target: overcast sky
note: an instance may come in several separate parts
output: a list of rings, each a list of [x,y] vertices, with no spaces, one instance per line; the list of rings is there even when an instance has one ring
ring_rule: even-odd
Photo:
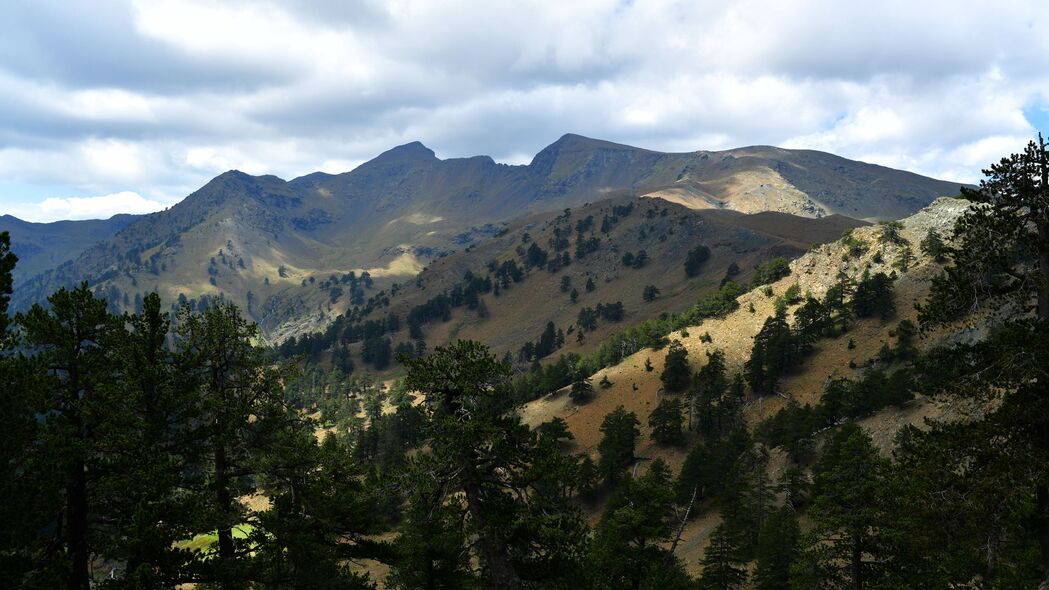
[[[290,178],[314,171],[343,172],[393,146],[419,139],[443,158],[485,154],[507,163],[527,163],[538,150],[569,132],[665,151],[720,149],[756,144],[818,149],[949,180],[976,181],[988,163],[1018,148],[1039,129],[1049,133],[1049,12],[1044,1],[848,1],[497,0],[275,0],[270,2],[130,0],[1,0],[0,5],[0,212],[38,221],[149,212],[170,205],[228,168]]]

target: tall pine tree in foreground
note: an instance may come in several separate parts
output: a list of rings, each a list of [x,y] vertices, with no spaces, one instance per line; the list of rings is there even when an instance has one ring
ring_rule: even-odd
[[[432,497],[436,502],[432,509],[443,512],[446,506],[460,506],[462,522],[468,523],[468,537],[475,540],[468,549],[482,566],[481,581],[485,588],[504,589],[523,588],[525,583],[571,584],[586,529],[577,508],[566,497],[546,492],[564,487],[539,476],[532,466],[545,462],[547,453],[559,453],[555,444],[543,444],[537,433],[530,431],[513,411],[508,366],[494,358],[482,343],[459,341],[447,347],[437,347],[429,357],[407,361],[406,388],[424,393],[426,413],[430,424],[428,444],[431,455],[429,471],[417,475],[437,479],[441,492]],[[457,570],[450,562],[449,574]]]
[[[962,188],[962,196],[975,204],[958,219],[949,244],[936,249],[950,262],[933,282],[930,298],[919,314],[923,330],[983,320],[990,325],[990,334],[984,340],[964,342],[933,352],[924,364],[927,394],[968,397],[990,408],[983,421],[996,427],[988,430],[972,424],[973,437],[995,432],[998,459],[993,462],[1014,485],[1000,494],[1024,497],[1030,502],[1029,514],[1012,516],[1027,520],[1039,547],[1042,590],[1049,588],[1049,148],[1041,136],[1022,151],[991,165],[977,189]],[[1025,457],[1021,463],[1009,457]],[[963,444],[956,452],[967,452]]]

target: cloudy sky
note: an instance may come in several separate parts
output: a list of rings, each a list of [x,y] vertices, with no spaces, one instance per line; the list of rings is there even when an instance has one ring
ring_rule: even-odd
[[[1049,134],[1049,13],[1043,0],[950,1],[668,0],[331,0],[213,1],[181,0],[3,0],[0,4],[0,212],[38,221],[148,212],[174,203],[215,175],[231,168],[292,178],[312,171],[343,172],[395,145],[419,139],[443,157],[485,154],[507,163],[527,163],[537,151],[568,131],[664,151],[719,149],[757,144],[818,149],[950,180],[975,181],[986,164],[1019,147],[1039,129]]]

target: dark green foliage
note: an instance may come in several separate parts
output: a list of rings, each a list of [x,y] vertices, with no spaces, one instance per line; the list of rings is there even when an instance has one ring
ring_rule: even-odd
[[[583,371],[579,371],[575,380],[573,381],[569,396],[572,401],[578,404],[586,403],[593,397],[594,390],[590,380]]]
[[[789,276],[790,272],[789,262],[786,259],[777,257],[755,267],[754,273],[751,280],[751,288],[772,283],[784,277]]]
[[[767,318],[762,328],[754,338],[754,343],[750,358],[745,365],[747,380],[756,393],[765,394],[774,393],[781,377],[791,369],[800,358],[800,349],[798,341],[786,321],[785,312],[781,309],[773,316]]]
[[[823,304],[827,315],[832,335],[842,334],[847,331],[852,321],[853,307],[853,297],[856,287],[855,282],[843,272],[838,275],[838,281],[828,289]]]
[[[868,436],[856,425],[847,425],[833,433],[821,458],[814,467],[813,501],[808,513],[814,527],[805,536],[805,553],[793,569],[794,582],[810,588],[841,587],[861,588],[873,582],[881,573],[883,566],[878,559],[878,527],[883,521],[880,496],[888,463],[879,457]]]
[[[689,411],[689,426],[699,432],[706,440],[717,440],[738,428],[741,424],[741,416],[743,387],[741,378],[737,375],[731,385],[726,375],[724,353],[719,350],[707,354],[708,361],[694,376],[692,383],[686,395]]]
[[[791,587],[790,569],[798,558],[800,530],[795,513],[785,505],[772,513],[760,531],[755,551],[756,565],[753,576],[753,583],[755,590],[781,590]]]
[[[621,404],[603,419],[600,429],[603,436],[598,446],[600,457],[598,465],[599,471],[606,484],[611,486],[616,484],[620,479],[624,470],[634,461],[635,442],[640,433],[639,429],[640,423],[633,412],[627,412]]]
[[[895,311],[893,279],[881,271],[871,276],[868,270],[864,270],[862,277],[856,285],[852,300],[852,306],[855,313],[859,318],[874,317],[879,317],[884,320],[892,316]]]
[[[543,437],[549,438],[551,440],[559,442],[563,440],[572,440],[575,438],[568,429],[567,424],[563,418],[559,417],[555,417],[539,425],[536,430]]]
[[[654,285],[648,285],[644,287],[642,299],[646,302],[651,302],[655,300],[660,294],[660,290]]]
[[[900,233],[904,227],[901,221],[884,221],[878,224],[878,238],[880,243],[884,244],[903,245],[907,244],[907,240]]]
[[[841,240],[847,251],[847,256],[852,257],[858,257],[865,253],[869,250],[869,244],[856,238],[853,234],[853,230],[849,229],[843,232]]]
[[[524,262],[526,268],[536,267],[543,268],[546,264],[549,256],[547,251],[544,250],[535,243],[533,242],[526,251]]]
[[[678,561],[669,555],[663,544],[670,539],[675,524],[672,491],[669,469],[662,461],[656,460],[642,477],[627,479],[613,494],[597,527],[591,544],[586,566],[591,588],[603,590],[614,590],[622,588],[640,588],[676,590],[690,588],[692,583]]]
[[[700,272],[704,263],[710,258],[710,249],[704,245],[698,245],[687,252],[684,267],[686,276],[690,278],[697,276]]]
[[[664,368],[660,375],[660,379],[665,389],[670,392],[682,392],[689,386],[691,379],[691,370],[688,361],[688,352],[679,341],[673,341],[669,347],[664,362]]]
[[[650,436],[657,444],[665,446],[679,445],[684,442],[682,430],[683,420],[681,402],[676,398],[664,398],[649,415],[648,424],[652,429]]]
[[[428,442],[433,463],[428,472],[436,474],[442,491],[437,500],[439,506],[460,504],[460,510],[469,516],[469,533],[477,537],[476,556],[482,564],[483,585],[504,588],[521,588],[525,580],[563,580],[573,574],[584,533],[582,518],[566,496],[546,494],[547,486],[530,485],[536,479],[528,474],[535,464],[548,461],[549,453],[560,455],[555,445],[544,445],[510,410],[512,397],[509,393],[509,367],[493,358],[482,344],[462,340],[448,347],[437,347],[428,357],[409,361],[405,387],[425,394],[425,409],[431,425]],[[561,490],[565,485],[552,485],[552,489]]]
[[[1046,408],[1049,359],[1049,245],[1049,149],[1039,135],[1038,142],[1030,142],[1022,153],[1014,154],[987,169],[978,189],[962,188],[962,196],[976,203],[956,221],[950,245],[943,248],[944,257],[952,262],[933,281],[929,301],[920,308],[919,318],[924,330],[955,322],[976,311],[986,311],[990,325],[985,338],[977,341],[960,341],[931,352],[921,364],[923,389],[934,396],[962,396],[975,399],[991,409],[970,429],[971,442],[952,440],[951,431],[941,433],[926,448],[936,453],[964,454],[981,458],[983,465],[975,465],[967,458],[962,466],[973,466],[946,479],[951,485],[966,486],[971,472],[979,479],[1008,482],[1009,498],[1019,498],[1028,503],[1026,520],[1009,507],[998,513],[999,531],[1027,523],[1027,538],[1039,544],[1037,566],[1040,585],[1049,584],[1049,453],[1049,413]],[[983,457],[965,446],[993,453]],[[994,531],[991,538],[1004,537],[1004,532]],[[1015,463],[1006,457],[1024,458]]]
[[[0,335],[6,335],[8,327],[9,320],[7,312],[11,297],[13,284],[12,273],[17,263],[18,259],[10,250],[10,237],[7,231],[0,233]]]
[[[802,407],[792,401],[787,407],[759,424],[755,432],[758,439],[773,447],[778,446],[785,448],[796,461],[805,461],[812,452],[812,437],[819,430],[833,426],[844,420],[857,419],[871,415],[888,406],[899,406],[914,398],[914,386],[912,372],[908,369],[899,369],[890,373],[883,369],[874,368],[866,371],[858,382],[842,378],[832,379],[827,382],[820,402],[815,408],[808,405]]]
[[[697,587],[702,590],[736,590],[744,588],[748,575],[743,536],[735,527],[722,523],[717,526],[711,534],[710,542],[701,561],[703,572]]]
[[[947,261],[948,249],[939,233],[935,229],[930,228],[920,244],[921,251],[926,255],[932,257],[934,261],[941,264]]]
[[[697,501],[720,498],[728,490],[734,491],[730,484],[734,484],[740,476],[740,457],[750,449],[752,444],[750,437],[743,428],[732,432],[722,439],[697,445],[689,452],[679,474],[675,487],[678,502],[686,506],[695,490]]]

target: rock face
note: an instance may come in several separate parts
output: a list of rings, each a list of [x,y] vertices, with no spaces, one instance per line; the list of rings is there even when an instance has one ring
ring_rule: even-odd
[[[727,209],[745,212],[774,211],[812,217],[840,214],[856,218],[895,218],[915,212],[938,196],[958,192],[953,184],[817,152],[754,147],[718,152],[663,153],[567,134],[523,166],[502,165],[485,156],[442,160],[418,141],[394,148],[348,173],[335,175],[316,173],[288,181],[272,176],[252,176],[236,171],[225,172],[168,210],[141,217],[92,247],[83,245],[73,261],[56,259],[33,270],[45,271],[17,284],[13,306],[22,309],[60,287],[87,280],[120,308],[133,308],[136,296],[156,289],[168,301],[178,298],[230,298],[268,327],[310,316],[320,321],[341,309],[336,292],[306,295],[301,288],[339,274],[368,271],[375,280],[404,280],[432,259],[498,232],[501,225],[522,215],[580,205],[620,193],[663,195],[691,207]]]

